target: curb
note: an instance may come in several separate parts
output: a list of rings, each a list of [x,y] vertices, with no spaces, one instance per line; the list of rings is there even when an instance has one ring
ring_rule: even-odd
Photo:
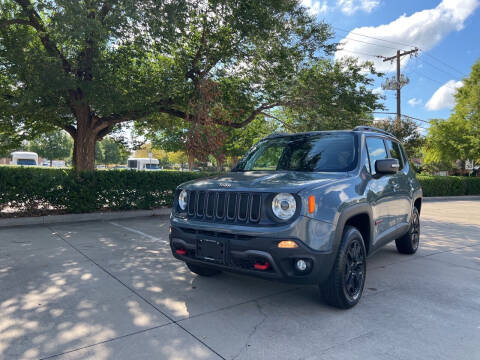
[[[446,201],[480,201],[480,195],[467,195],[465,196],[450,196],[430,197],[424,197],[423,200],[425,202]]]
[[[158,216],[165,217],[170,216],[171,208],[157,208],[159,209],[147,210],[134,210],[124,211],[102,212],[87,213],[81,214],[74,214],[52,215],[32,217],[6,218],[0,218],[0,228],[20,226],[57,224],[62,223],[75,223],[89,221],[105,221],[143,217]]]

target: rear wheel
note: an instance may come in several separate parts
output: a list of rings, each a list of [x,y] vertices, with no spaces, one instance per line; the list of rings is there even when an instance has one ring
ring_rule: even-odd
[[[415,206],[412,212],[410,228],[409,230],[405,235],[400,238],[395,240],[396,246],[398,251],[403,254],[413,254],[417,251],[419,246],[420,228],[420,218],[418,210]]]
[[[350,308],[357,304],[361,297],[365,283],[366,267],[366,251],[362,235],[355,227],[347,226],[344,231],[340,247],[335,264],[327,280],[320,287],[323,297],[328,304],[337,308],[346,309]]]
[[[186,263],[186,264],[190,271],[198,275],[208,277],[216,275],[221,273],[221,271],[219,270],[214,269],[190,263]]]

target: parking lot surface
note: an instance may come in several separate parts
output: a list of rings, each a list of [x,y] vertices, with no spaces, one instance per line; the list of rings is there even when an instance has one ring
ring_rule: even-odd
[[[422,231],[420,249],[415,256],[397,254],[394,244],[390,244],[369,259],[364,297],[356,307],[346,312],[325,306],[316,287],[289,285],[225,273],[213,278],[202,278],[190,273],[184,265],[172,257],[168,245],[168,219],[155,217],[116,221],[21,227],[0,230],[0,359],[333,359],[480,359],[480,200],[426,202],[421,209]]]

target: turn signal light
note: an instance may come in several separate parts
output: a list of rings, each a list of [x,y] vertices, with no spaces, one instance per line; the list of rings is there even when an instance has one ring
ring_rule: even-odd
[[[297,248],[298,246],[299,245],[295,242],[291,240],[283,240],[278,243],[278,248]]]
[[[308,199],[308,210],[310,214],[315,212],[315,197],[314,195],[310,195]]]

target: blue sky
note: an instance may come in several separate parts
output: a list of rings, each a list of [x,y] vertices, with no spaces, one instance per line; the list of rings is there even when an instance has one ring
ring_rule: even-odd
[[[309,0],[301,0],[312,14],[332,25],[336,33],[335,40],[343,44],[343,50],[336,53],[334,57],[353,56],[363,60],[374,61],[378,69],[385,72],[387,78],[394,75],[395,65],[383,62],[371,55],[391,56],[395,54],[397,49],[409,50],[416,46],[422,50],[417,58],[408,59],[405,57],[402,63],[402,72],[410,78],[410,83],[402,89],[402,113],[425,120],[433,118],[447,118],[454,104],[453,94],[456,88],[462,85],[462,78],[470,73],[471,66],[480,58],[480,0]],[[385,91],[387,111],[396,112],[395,91]],[[374,87],[381,93],[381,81],[377,81]]]

